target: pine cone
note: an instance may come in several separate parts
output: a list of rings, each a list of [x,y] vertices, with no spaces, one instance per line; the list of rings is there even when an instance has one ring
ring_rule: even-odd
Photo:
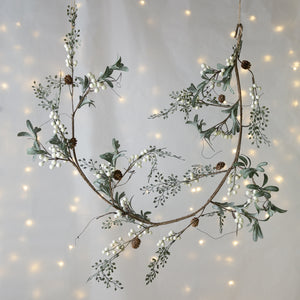
[[[76,148],[75,147],[77,144],[77,139],[76,138],[72,138],[68,140],[68,145],[70,149]]]
[[[141,244],[141,240],[136,236],[131,242],[131,245],[133,249],[137,249],[140,245]]]
[[[225,164],[224,162],[218,162],[215,168],[216,170],[220,170],[224,168]]]
[[[244,59],[241,63],[241,67],[244,69],[249,70],[251,67],[251,63],[249,61],[245,60]]]
[[[191,226],[193,227],[197,227],[199,223],[199,219],[195,217],[191,220]]]
[[[224,102],[226,98],[224,94],[220,94],[218,97],[218,101],[221,103],[223,103]]]
[[[73,84],[73,80],[71,76],[72,75],[66,75],[64,78],[65,84],[69,85]]]
[[[122,179],[123,176],[121,171],[119,170],[115,170],[113,173],[113,178],[118,181]]]

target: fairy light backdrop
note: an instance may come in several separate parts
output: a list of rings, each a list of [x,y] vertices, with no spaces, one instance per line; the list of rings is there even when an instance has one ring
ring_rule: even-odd
[[[271,126],[268,133],[272,141],[272,148],[265,147],[260,151],[247,144],[246,154],[260,161],[267,159],[271,164],[268,170],[281,191],[274,197],[279,206],[289,210],[287,214],[274,217],[272,222],[263,225],[265,239],[254,244],[246,228],[237,236],[229,235],[218,241],[201,232],[189,231],[174,249],[167,266],[151,286],[144,287],[145,268],[152,256],[159,236],[155,235],[143,243],[143,251],[127,250],[119,264],[117,277],[125,284],[127,290],[116,293],[95,282],[85,283],[91,271],[90,266],[101,254],[101,250],[113,239],[121,235],[117,230],[107,232],[100,230],[101,223],[94,222],[75,245],[75,238],[89,220],[107,209],[89,190],[74,171],[68,166],[52,171],[47,168],[40,168],[25,153],[27,145],[15,136],[24,126],[25,121],[29,116],[37,124],[45,123],[48,116],[38,112],[31,88],[33,80],[43,80],[44,76],[67,71],[64,65],[63,35],[68,31],[65,12],[68,1],[11,0],[0,3],[0,96],[1,177],[0,186],[0,295],[1,299],[156,299],[245,299],[296,299],[299,294],[299,203],[298,198],[300,130],[299,122],[300,54],[299,28],[300,24],[300,2],[295,0],[283,1],[252,0],[243,2],[244,46],[241,57],[249,60],[264,91],[263,99],[271,110]],[[202,159],[201,150],[207,156],[211,155],[210,149],[197,140],[197,134],[174,118],[167,121],[146,118],[169,103],[168,93],[198,81],[201,63],[222,62],[229,54],[233,44],[232,33],[236,26],[237,1],[231,0],[149,1],[103,1],[79,1],[79,27],[82,32],[82,46],[79,52],[79,70],[83,73],[100,71],[120,54],[131,71],[124,76],[118,96],[109,91],[95,97],[97,109],[79,114],[79,152],[88,157],[96,157],[109,147],[112,136],[117,137],[130,153],[138,152],[151,143],[165,147],[186,158],[185,165]],[[158,211],[154,218],[160,220],[169,215],[178,215],[184,210],[193,211],[198,199],[207,196],[208,187],[201,183],[188,189],[179,199],[181,204],[169,202],[165,210]],[[235,152],[233,142],[218,155],[228,160]],[[209,223],[202,229],[217,237],[217,223]],[[171,161],[163,165],[164,169],[181,173],[183,165],[174,166]],[[246,75],[243,71],[241,75],[245,88],[249,85]],[[227,197],[225,192],[218,197],[225,202]],[[249,97],[246,88],[242,95]],[[166,232],[161,228],[161,237]]]

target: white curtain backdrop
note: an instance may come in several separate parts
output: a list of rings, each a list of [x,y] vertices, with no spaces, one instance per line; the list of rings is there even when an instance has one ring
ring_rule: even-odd
[[[43,81],[45,76],[66,72],[63,37],[69,30],[66,14],[67,0],[0,0],[0,152],[0,298],[4,300],[35,299],[51,300],[56,299],[123,299],[192,299],[207,300],[218,299],[297,300],[300,294],[299,281],[299,186],[300,106],[300,1],[261,0],[243,1],[241,19],[244,26],[244,40],[241,58],[251,61],[258,83],[263,89],[262,101],[271,109],[270,126],[267,133],[272,143],[271,147],[264,146],[258,151],[245,139],[242,152],[250,156],[255,164],[265,160],[271,162],[267,169],[272,183],[280,187],[280,192],[274,195],[274,203],[289,211],[285,214],[277,214],[268,222],[262,224],[264,239],[254,243],[246,225],[237,237],[233,233],[221,239],[214,239],[197,230],[189,230],[173,248],[167,265],[151,285],[145,286],[144,279],[150,259],[155,254],[157,241],[172,229],[183,228],[178,225],[159,228],[153,235],[143,238],[139,250],[129,249],[120,257],[115,277],[124,283],[125,290],[115,292],[94,281],[85,282],[92,272],[91,265],[102,256],[101,251],[114,239],[128,234],[129,226],[106,231],[101,229],[102,220],[93,222],[75,245],[74,240],[91,218],[106,212],[108,208],[68,165],[52,171],[46,166],[41,168],[25,154],[30,142],[15,135],[25,129],[25,120],[30,119],[36,126],[48,121],[48,114],[39,107],[31,88],[33,80]],[[215,152],[222,151],[210,160],[203,158],[214,154],[208,146],[201,143],[195,129],[184,124],[181,114],[172,115],[169,120],[148,120],[149,114],[169,106],[169,93],[200,82],[200,66],[203,62],[214,66],[230,56],[234,40],[230,35],[237,23],[238,0],[85,0],[80,0],[78,26],[81,30],[82,45],[77,54],[78,63],[77,76],[92,72],[97,74],[121,56],[130,71],[123,75],[121,87],[116,89],[118,96],[109,89],[94,96],[96,109],[86,107],[79,112],[76,129],[79,156],[97,159],[100,154],[111,150],[111,138],[116,137],[129,154],[138,153],[149,145],[158,145],[184,157],[185,161],[167,160],[161,163],[161,170],[167,174],[174,172],[180,175],[192,164],[232,161],[236,139],[215,144]],[[151,197],[143,198],[139,189],[146,181],[145,171],[141,170],[125,192],[133,196],[137,207],[154,210],[152,219],[161,220],[185,214],[200,206],[213,189],[208,179],[192,187],[201,190],[193,193],[187,186],[178,197],[169,200],[163,208],[153,209]],[[219,236],[217,218],[212,219],[201,219],[200,228],[215,237]],[[241,72],[245,100],[249,100],[248,88],[251,84],[249,74]],[[64,96],[62,112],[69,113],[70,103],[66,92]],[[230,232],[235,226],[229,218],[223,232]],[[216,198],[221,202],[227,191],[225,186]],[[219,116],[210,111],[205,117],[212,119]],[[242,190],[235,200],[245,197]],[[41,138],[46,140],[50,137],[42,133]]]

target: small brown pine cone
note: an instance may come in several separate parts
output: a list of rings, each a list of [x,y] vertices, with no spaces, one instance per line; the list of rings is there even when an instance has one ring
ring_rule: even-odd
[[[119,170],[115,170],[113,173],[113,178],[118,181],[122,179],[123,176],[121,171]]]
[[[221,103],[223,103],[224,102],[226,98],[224,94],[220,94],[218,97],[218,101]]]
[[[225,164],[224,162],[218,162],[215,168],[216,170],[220,170],[224,168]]]
[[[244,69],[249,70],[251,67],[251,63],[249,61],[245,60],[244,59],[241,63],[241,67]]]
[[[70,148],[72,149],[76,147],[77,143],[77,139],[76,138],[72,138],[68,140],[68,144],[69,148]]]
[[[64,78],[65,84],[69,85],[73,84],[73,80],[71,76],[72,75],[66,75]]]
[[[132,248],[136,249],[140,246],[141,242],[141,240],[136,236],[131,242],[131,244]]]
[[[199,223],[199,219],[195,217],[191,220],[191,226],[193,227],[197,227]]]

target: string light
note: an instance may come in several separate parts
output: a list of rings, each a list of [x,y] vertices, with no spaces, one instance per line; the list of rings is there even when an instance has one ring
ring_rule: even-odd
[[[27,115],[31,113],[31,109],[27,108],[24,109],[24,114]]]
[[[300,65],[300,62],[299,61],[294,61],[296,62],[293,62],[292,68],[295,72],[299,67]]]
[[[293,108],[294,107],[298,107],[299,105],[299,104],[298,100],[294,100],[292,103]]]
[[[290,127],[292,128],[289,128],[290,133],[295,133],[296,129],[294,127]]]
[[[122,103],[126,101],[127,100],[123,97],[119,97],[119,99],[118,99],[120,103]]]
[[[34,223],[32,219],[28,219],[25,221],[25,225],[28,227],[34,226],[33,225]]]
[[[36,262],[34,263],[32,263],[29,267],[29,272],[32,273],[36,273],[40,271],[41,267],[40,268],[40,263]]]
[[[10,87],[9,86],[6,82],[2,82],[4,83],[1,83],[1,88],[2,90],[6,90]]]
[[[191,15],[191,11],[189,10],[185,10],[185,14],[186,16],[190,16]]]
[[[29,65],[33,64],[35,60],[34,57],[30,56],[28,56],[24,58],[24,63],[25,65]]]
[[[154,24],[154,20],[152,18],[148,18],[147,20],[147,24],[150,25],[150,26]]]
[[[275,32],[282,32],[284,29],[284,27],[280,25],[278,27],[277,25],[274,29]]]
[[[279,175],[275,177],[275,181],[278,183],[282,183],[284,179],[282,176]]]
[[[249,155],[251,156],[255,156],[256,152],[256,150],[252,149],[251,148],[248,152]]]
[[[9,257],[9,259],[11,262],[15,262],[19,260],[19,256],[17,254],[13,253],[11,253]]]
[[[34,38],[38,38],[40,36],[40,32],[38,31],[34,31],[32,34]]]
[[[236,148],[232,149],[232,154],[235,154],[236,152]]]
[[[272,58],[272,56],[270,55],[265,55],[264,58],[263,58],[265,62],[271,62]]]
[[[16,22],[16,26],[19,27],[21,27],[21,23],[20,22]]]
[[[69,208],[71,212],[76,212],[78,210],[77,206],[73,205],[70,205]]]
[[[35,299],[37,299],[41,297],[41,291],[37,288],[33,290],[32,293],[32,297]]]
[[[218,262],[222,260],[222,257],[219,255],[216,256],[216,261],[218,261]]]
[[[138,68],[138,72],[141,73],[145,73],[146,71],[146,66],[143,65],[139,65]]]
[[[296,80],[293,82],[293,86],[295,87],[299,87],[300,85],[300,81]]]
[[[74,176],[78,176],[79,174],[78,170],[73,170],[72,173]]]
[[[29,186],[27,185],[22,185],[23,192],[24,190],[25,192],[29,190]]]
[[[156,133],[155,136],[156,139],[161,139],[162,136],[161,133]]]
[[[76,290],[74,293],[75,297],[78,299],[82,299],[86,298],[86,294],[82,291],[80,290]]]
[[[3,73],[7,73],[11,72],[11,67],[9,66],[2,66],[1,69]]]
[[[232,31],[230,34],[230,35],[233,39],[235,36],[235,31]]]
[[[233,262],[233,258],[231,257],[226,257],[225,260],[227,263],[232,263]]]
[[[17,239],[21,242],[22,242],[22,243],[26,241],[26,238],[23,236],[22,236]]]
[[[75,203],[79,203],[80,199],[79,197],[75,197],[74,200]]]
[[[160,94],[160,90],[158,86],[153,86],[152,89],[152,95],[156,96]]]
[[[32,167],[26,166],[28,167],[25,167],[24,171],[27,173],[30,173],[32,171]]]
[[[69,250],[73,250],[74,248],[75,247],[71,244],[68,246]]]
[[[143,0],[140,0],[139,3],[142,7],[143,6],[147,3]]]
[[[159,110],[157,109],[153,109],[152,112],[152,114],[158,114],[159,112]]]
[[[235,240],[233,242],[232,240],[232,245],[235,247],[239,245],[239,241]]]
[[[203,57],[199,57],[197,60],[197,63],[201,65],[201,63],[202,65],[205,61]]]
[[[246,97],[248,94],[245,90],[241,90],[242,96],[242,97]],[[247,71],[246,69],[245,71]],[[238,117],[240,117],[239,115]]]
[[[293,55],[294,53],[294,51],[293,50],[289,50],[289,55]]]
[[[60,260],[62,261],[58,261],[57,264],[61,269],[64,265],[64,261]]]
[[[205,244],[205,241],[202,239],[198,241],[198,244],[202,246]]]
[[[18,51],[22,49],[22,46],[20,45],[14,45],[13,48]]]
[[[191,287],[187,285],[184,287],[185,294],[186,293],[190,293],[191,291]]]
[[[192,207],[190,207],[189,210],[191,212],[195,209]]]
[[[199,192],[203,189],[200,187],[194,187],[196,188],[192,188],[191,191],[192,193]]]
[[[251,20],[253,23],[256,19],[256,16],[252,15],[249,17],[250,22]]]
[[[235,284],[236,283],[232,280],[228,281],[228,283],[229,286],[234,286]]]
[[[6,32],[7,30],[7,29],[6,25],[1,25],[0,28],[0,32]]]

